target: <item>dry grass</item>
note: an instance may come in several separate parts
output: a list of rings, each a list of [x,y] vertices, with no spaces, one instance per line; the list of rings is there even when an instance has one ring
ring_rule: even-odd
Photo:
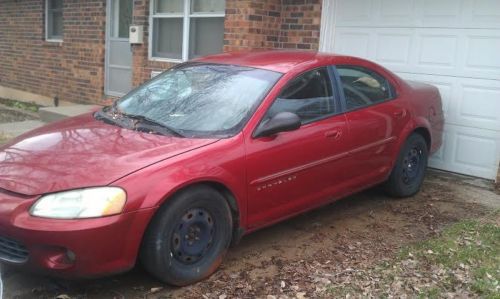
[[[5,143],[13,137],[9,135],[2,132],[0,132],[0,144],[4,144]]]
[[[448,298],[465,297],[500,298],[500,228],[498,221],[500,212],[496,211],[486,220],[465,220],[455,224],[444,230],[439,237],[420,242],[402,249],[397,258],[365,271],[346,275],[337,284],[329,286],[328,293],[336,297],[373,297],[386,298],[397,297],[402,294],[420,298]]]

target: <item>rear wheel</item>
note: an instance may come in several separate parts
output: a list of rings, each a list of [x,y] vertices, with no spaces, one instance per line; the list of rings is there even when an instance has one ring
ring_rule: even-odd
[[[162,281],[174,285],[181,286],[190,284],[206,278],[218,268],[230,244],[232,232],[232,219],[230,209],[225,199],[219,192],[207,186],[197,186],[182,191],[169,200],[157,213],[153,219],[145,235],[141,251],[141,259],[146,270]]]
[[[401,150],[389,178],[385,184],[385,188],[389,195],[396,197],[406,197],[414,195],[419,191],[423,181],[428,161],[428,148],[424,137],[414,132],[407,140]]]

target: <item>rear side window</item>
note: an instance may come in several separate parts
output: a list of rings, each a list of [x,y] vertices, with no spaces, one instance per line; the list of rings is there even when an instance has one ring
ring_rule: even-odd
[[[377,73],[366,68],[354,66],[337,66],[337,70],[339,75],[346,101],[347,110],[351,110],[374,104],[388,100],[392,98],[392,88],[387,80]]]
[[[303,123],[307,123],[335,113],[335,109],[331,82],[326,68],[320,68],[305,73],[292,80],[284,89],[267,112],[266,119],[268,119],[280,112],[291,112],[297,114]]]

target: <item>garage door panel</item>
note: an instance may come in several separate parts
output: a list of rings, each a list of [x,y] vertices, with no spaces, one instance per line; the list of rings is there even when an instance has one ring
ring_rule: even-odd
[[[369,1],[361,0],[351,0],[347,1],[340,1],[336,2],[335,11],[341,11],[341,14],[336,14],[339,24],[348,25],[367,25],[375,19],[373,15],[374,10],[372,7],[374,1],[368,0]]]
[[[398,73],[403,79],[418,81],[434,85],[439,89],[442,99],[445,118],[445,123],[450,124],[459,125],[485,129],[496,131],[500,131],[500,81],[476,79],[442,76],[405,73]]]
[[[371,56],[370,45],[370,33],[362,30],[345,30],[336,33],[336,40],[335,47],[339,54],[350,53],[350,55],[361,57],[367,57]]]
[[[453,71],[456,65],[458,45],[458,37],[454,34],[425,33],[421,31],[415,33],[419,36],[417,41],[418,49],[418,55],[417,66],[422,73],[430,73],[432,69],[441,68],[440,72]]]
[[[335,32],[334,50],[336,53],[364,57],[379,62],[394,71],[415,73],[490,79],[500,79],[500,31],[468,29],[440,29],[418,28],[362,28],[338,27]]]
[[[390,27],[395,25],[399,26],[403,26],[405,25],[409,27],[413,26],[416,22],[415,16],[414,12],[416,7],[416,1],[412,0],[381,0],[377,10],[380,13],[374,13],[374,19],[372,16],[373,21],[379,26],[384,27]]]
[[[332,35],[328,43],[323,42],[329,38],[322,37],[321,49],[343,54],[363,57],[377,62],[394,71],[404,78],[433,84],[438,88],[442,97],[445,122],[444,146],[431,159],[431,165],[438,168],[492,179],[496,177],[500,152],[500,32],[500,1],[496,0],[368,0],[364,1],[340,0],[331,0],[335,5],[334,10],[335,18],[326,18],[334,29],[327,32]]]
[[[459,102],[458,115],[458,122],[466,124],[470,122],[470,125],[494,130],[500,128],[500,87],[487,87],[483,85],[474,85],[465,83],[462,87],[463,89],[462,98]]]
[[[468,34],[466,37],[466,42],[465,46],[467,49],[467,54],[465,62],[465,71],[475,71],[490,73],[500,79],[500,34],[493,32],[485,31],[485,34]]]
[[[345,26],[354,27],[391,27],[436,28],[453,28],[496,29],[500,28],[500,1],[495,0],[389,0],[336,0],[334,12],[336,12],[337,26],[341,27]]]
[[[442,153],[431,157],[429,164],[432,167],[479,177],[494,178],[497,173],[497,167],[499,162],[500,146],[500,133],[489,130],[481,130],[466,127],[447,124],[445,126],[444,143],[442,149]]]
[[[407,65],[404,71],[425,74],[431,74],[488,79],[495,78],[500,79],[500,56],[494,53],[500,53],[500,32],[498,31],[483,29],[421,29],[415,29],[415,45],[417,49],[416,63]]]
[[[410,52],[412,45],[412,37],[404,32],[396,32],[394,29],[393,32],[387,33],[382,32],[378,34],[378,39],[377,46],[375,50],[374,60],[383,62],[387,65],[398,66],[403,67],[409,63],[410,57]]]
[[[423,1],[419,1],[421,16],[416,18],[419,20],[417,27],[456,27],[460,24],[461,14],[461,8],[464,1],[454,0],[425,0]],[[419,13],[416,10],[415,13]]]
[[[333,52],[337,53],[362,57],[377,61],[393,69],[405,69],[410,62],[409,60],[414,47],[414,34],[412,29],[382,28],[371,29],[367,28],[338,27],[335,32],[335,40]]]
[[[463,25],[467,28],[500,28],[500,1],[496,0],[468,0],[464,2],[463,17]]]

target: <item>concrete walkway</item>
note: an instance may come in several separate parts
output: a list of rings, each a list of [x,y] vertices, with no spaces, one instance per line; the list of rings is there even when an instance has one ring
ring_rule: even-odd
[[[0,134],[11,137],[15,137],[39,127],[40,127],[47,124],[43,122],[38,120],[27,120],[25,121],[6,123],[0,124]]]
[[[48,123],[64,119],[65,118],[70,117],[89,112],[94,111],[100,108],[100,106],[94,105],[70,105],[55,107],[43,107],[39,109],[37,118],[36,113],[26,112],[19,109],[8,107],[3,107],[6,109],[28,114],[32,116],[35,115],[36,120],[27,120],[21,121],[0,123],[0,144],[11,138],[16,137],[22,134],[42,126]]]

